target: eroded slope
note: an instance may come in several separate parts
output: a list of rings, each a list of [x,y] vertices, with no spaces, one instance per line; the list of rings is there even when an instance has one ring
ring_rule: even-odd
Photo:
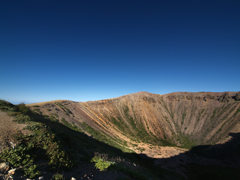
[[[87,133],[91,130],[90,134],[94,136],[93,131],[96,130],[95,134],[100,133],[104,136],[115,141],[120,145],[130,146],[134,147],[139,143],[148,143],[156,145],[176,145],[189,148],[194,145],[207,144],[213,144],[219,142],[224,141],[230,132],[240,132],[240,93],[233,92],[215,93],[208,92],[196,93],[179,92],[162,95],[140,92],[116,98],[97,101],[80,102],[66,101],[59,101],[42,103],[37,105],[30,105],[32,109],[48,116],[53,119],[64,122],[67,122]]]

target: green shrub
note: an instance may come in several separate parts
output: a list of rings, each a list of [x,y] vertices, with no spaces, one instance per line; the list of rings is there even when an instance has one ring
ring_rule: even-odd
[[[4,150],[0,155],[0,160],[5,162],[9,162],[14,168],[17,168],[21,166],[23,167],[22,169],[24,173],[24,175],[28,177],[33,178],[41,174],[40,173],[40,172],[35,169],[37,169],[37,165],[33,165],[34,158],[28,153],[30,149],[30,147],[28,147],[20,146],[20,147],[13,149],[8,150]]]
[[[16,111],[17,109],[14,105],[4,100],[0,100],[0,110],[5,111]]]
[[[95,168],[100,169],[98,170],[103,171],[107,170],[108,167],[114,164],[115,164],[115,162],[107,161],[103,159],[99,156],[96,156],[92,158],[91,162],[95,162]]]
[[[54,174],[52,178],[52,180],[64,180],[63,175],[59,174]]]
[[[36,165],[31,165],[31,166],[26,168],[25,170],[24,168],[24,175],[30,178],[33,178],[37,176],[41,175],[40,171],[38,171],[36,170],[38,166]]]
[[[15,120],[13,121],[20,123],[25,123],[30,121],[31,120],[29,116],[28,115],[20,114],[18,115],[17,115]]]
[[[44,113],[44,118],[49,118],[49,115],[45,115]]]
[[[23,113],[24,114],[29,114],[30,110],[29,109],[24,103],[20,103],[20,104],[16,106],[18,108],[19,112]]]
[[[15,116],[19,113],[18,112],[14,112],[11,111],[7,112],[7,115],[11,116]]]

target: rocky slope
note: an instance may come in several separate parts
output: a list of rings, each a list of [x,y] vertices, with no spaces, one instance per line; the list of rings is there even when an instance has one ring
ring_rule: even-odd
[[[175,145],[188,148],[195,145],[208,144],[212,144],[224,142],[230,132],[236,133],[240,131],[240,92],[225,92],[221,93],[203,92],[197,93],[179,92],[162,95],[145,92],[139,92],[115,98],[97,101],[80,102],[66,101],[55,101],[28,105],[35,111],[44,114],[61,121],[63,119],[72,124],[84,130],[84,126],[88,125],[104,135],[121,140],[118,142],[130,146],[139,143],[145,143],[157,145]]]

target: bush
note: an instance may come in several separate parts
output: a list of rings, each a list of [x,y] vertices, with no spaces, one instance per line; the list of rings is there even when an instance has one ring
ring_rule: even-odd
[[[4,100],[0,100],[0,110],[5,111],[16,111],[17,108],[12,104]]]
[[[36,170],[38,166],[37,165],[33,165],[29,167],[28,166],[25,170],[24,168],[25,176],[26,176],[30,178],[33,178],[37,176],[41,175],[40,171],[36,171]]]
[[[91,162],[95,162],[95,168],[99,169],[101,171],[107,170],[108,167],[114,164],[115,164],[115,162],[107,161],[103,159],[99,156],[96,156],[92,158]]]
[[[54,174],[52,178],[52,180],[64,180],[63,175],[59,174]]]
[[[18,168],[18,167],[22,166],[23,170],[25,176],[32,178],[36,177],[36,176],[40,175],[40,172],[35,169],[37,169],[37,165],[33,165],[34,158],[27,152],[30,150],[30,147],[26,147],[20,146],[20,147],[13,149],[3,151],[0,156],[0,160],[5,162],[9,162],[14,168]]]
[[[15,116],[18,115],[18,112],[9,111],[8,110],[7,115],[11,116]]]
[[[29,116],[27,115],[19,114],[21,115],[17,115],[15,120],[13,121],[20,123],[25,123],[31,120]]]
[[[30,110],[28,108],[24,103],[19,103],[21,104],[17,105],[19,111],[22,112],[22,113],[27,115],[28,113],[29,115]]]

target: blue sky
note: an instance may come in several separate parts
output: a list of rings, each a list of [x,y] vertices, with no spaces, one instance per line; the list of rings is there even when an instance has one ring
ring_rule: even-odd
[[[133,1],[117,0],[113,1],[77,0],[36,0],[0,1],[0,98],[15,103],[23,102],[27,103],[63,99],[78,101],[98,100],[120,96],[141,91],[162,94],[179,91],[187,91],[191,92],[208,91],[218,92],[227,91],[240,91],[240,85],[240,6],[240,1],[201,0],[197,1],[187,0],[151,1]]]

